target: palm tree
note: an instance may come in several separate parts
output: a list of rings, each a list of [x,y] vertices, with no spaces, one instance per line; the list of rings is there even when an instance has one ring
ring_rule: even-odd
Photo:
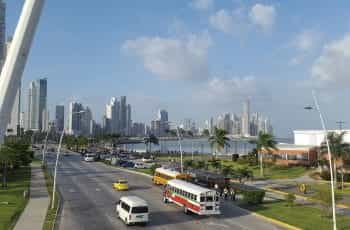
[[[202,136],[209,137],[210,135],[210,133],[208,129],[204,129],[202,133]]]
[[[148,152],[148,149],[150,153],[151,151],[151,146],[152,144],[159,145],[159,140],[155,135],[151,134],[148,137],[144,138],[144,142],[146,146]]]
[[[208,138],[210,139],[208,139],[211,146],[211,147],[215,149],[215,151],[214,155],[216,159],[217,153],[217,152],[221,150],[225,147],[227,146],[228,147],[230,146],[229,141],[230,139],[225,135],[227,134],[225,130],[221,129],[218,129],[216,126],[214,129],[214,133],[213,135]]]
[[[331,153],[333,159],[334,175],[334,184],[336,188],[337,186],[337,167],[336,162],[339,160],[349,159],[350,157],[350,144],[346,143],[345,144],[343,140],[344,138],[345,132],[340,132],[342,133],[338,134],[334,132],[331,132],[327,134],[327,136]],[[322,154],[328,152],[326,141],[321,143],[320,151]],[[342,171],[341,169],[342,179],[343,177],[344,169],[342,164]],[[342,182],[342,189],[343,187],[343,180]]]
[[[264,176],[263,167],[263,150],[270,152],[272,149],[277,150],[277,146],[276,148],[277,143],[273,135],[269,133],[267,133],[260,131],[258,136],[257,140],[253,141],[256,145],[256,149],[260,158],[260,176],[262,177]]]

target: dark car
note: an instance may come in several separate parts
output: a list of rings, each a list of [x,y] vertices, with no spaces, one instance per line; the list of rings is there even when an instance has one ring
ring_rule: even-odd
[[[135,164],[132,162],[126,162],[122,164],[121,163],[121,167],[128,168],[133,168]]]

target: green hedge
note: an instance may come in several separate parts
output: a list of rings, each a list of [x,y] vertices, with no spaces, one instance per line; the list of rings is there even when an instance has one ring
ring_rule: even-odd
[[[257,204],[261,204],[263,201],[265,195],[265,191],[261,190],[244,190],[243,192],[242,190],[243,200],[244,202],[248,204],[252,204],[256,205]]]

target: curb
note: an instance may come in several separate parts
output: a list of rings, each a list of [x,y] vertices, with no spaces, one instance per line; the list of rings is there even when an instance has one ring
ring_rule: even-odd
[[[273,189],[269,187],[268,187],[263,188],[267,191],[275,193],[282,195],[286,195],[289,193]],[[309,197],[303,196],[296,194],[295,195],[296,197],[300,199],[311,201],[317,202],[321,202],[320,201]],[[336,204],[336,207],[341,208],[343,208],[350,209],[350,206],[345,204]]]

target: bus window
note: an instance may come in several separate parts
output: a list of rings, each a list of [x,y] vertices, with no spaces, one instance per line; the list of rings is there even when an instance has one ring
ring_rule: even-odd
[[[213,197],[212,196],[208,196],[207,198],[206,196],[206,201],[211,202],[213,201]]]
[[[201,196],[200,198],[200,202],[205,202],[205,197]]]

